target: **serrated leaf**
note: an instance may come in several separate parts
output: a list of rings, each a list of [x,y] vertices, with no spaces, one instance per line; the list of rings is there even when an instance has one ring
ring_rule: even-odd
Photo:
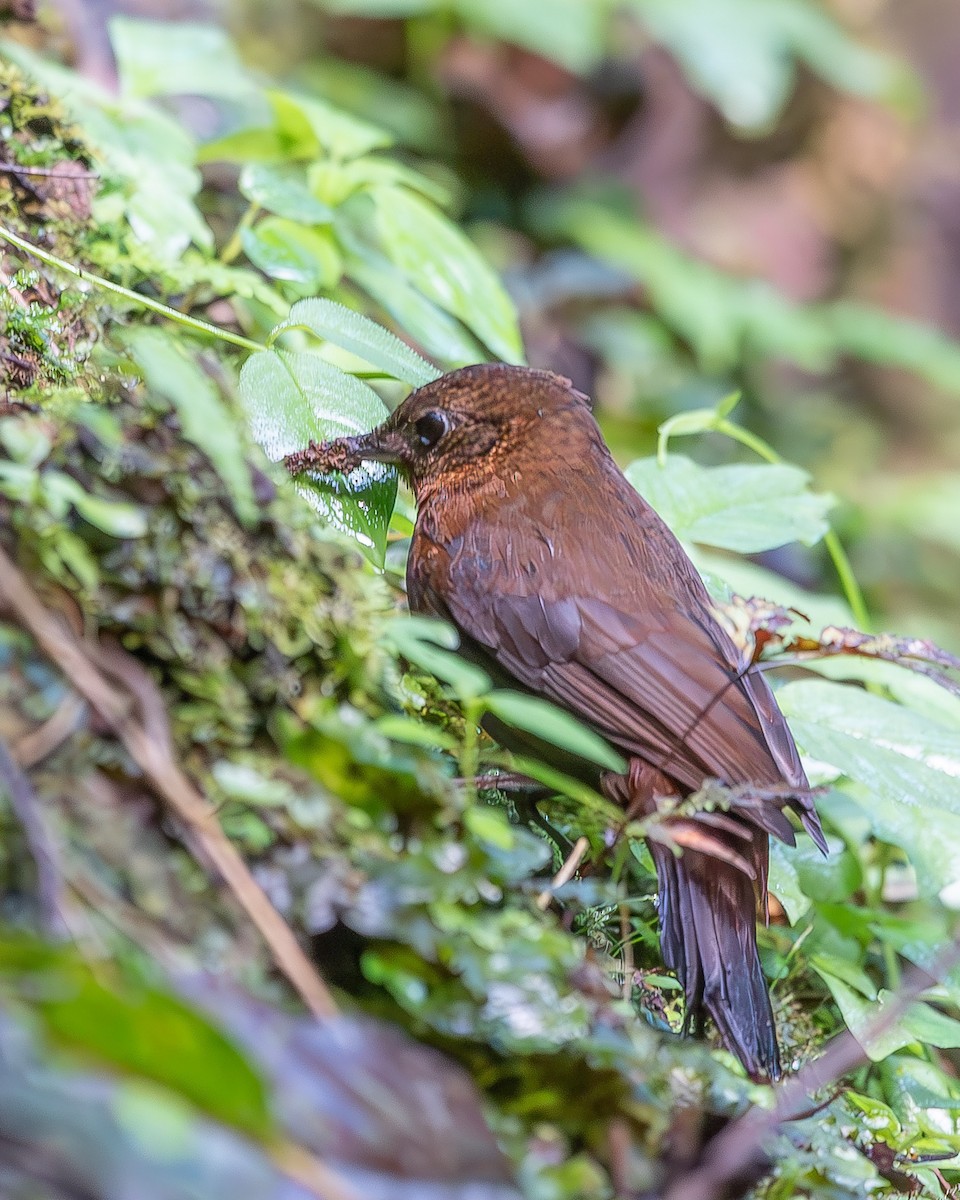
[[[681,455],[668,455],[662,468],[654,457],[634,461],[626,469],[626,476],[681,540],[752,554],[796,541],[812,546],[829,530],[826,514],[834,502],[832,497],[808,491],[809,475],[796,466],[764,464],[740,464],[704,467]]]
[[[312,354],[268,350],[252,354],[241,371],[239,393],[255,438],[273,462],[314,441],[366,431],[383,421],[387,410],[378,396],[365,384]],[[381,464],[364,464],[345,479],[336,476],[328,479],[300,476],[296,482],[299,491],[328,523],[355,538],[382,562],[390,516],[396,495],[397,477],[394,469]]]
[[[343,262],[332,238],[327,232],[311,229],[298,222],[278,216],[268,216],[251,228],[244,229],[241,238],[244,252],[253,264],[272,278],[298,283],[313,289],[326,289],[334,286],[340,278]]]
[[[506,723],[562,748],[575,755],[613,771],[622,772],[627,767],[624,759],[602,738],[569,714],[545,700],[512,690],[495,690],[485,697],[484,702],[488,711]]]
[[[258,514],[243,442],[234,416],[220,397],[211,379],[185,351],[182,345],[162,329],[140,327],[126,332],[125,340],[131,354],[152,391],[168,400],[177,413],[183,435],[206,455],[225,484],[236,512],[242,522],[253,525]]]
[[[369,189],[375,205],[375,220],[380,242],[386,254],[424,295],[461,320],[500,358],[509,362],[523,362],[523,352],[514,305],[491,268],[464,234],[423,199],[401,188],[382,185]]]
[[[797,681],[778,690],[778,699],[802,750],[815,759],[830,764],[863,789],[862,805],[876,836],[904,850],[916,869],[918,886],[923,894],[933,895],[960,879],[960,731],[855,687],[822,681]]]
[[[439,377],[440,371],[390,332],[367,317],[331,300],[313,298],[300,301],[293,305],[287,319],[275,327],[270,338],[271,344],[286,330],[305,329],[351,352],[401,381],[419,387]]]
[[[306,184],[302,171],[294,167],[257,163],[249,163],[242,169],[238,185],[240,192],[249,200],[277,216],[308,225],[329,224],[334,216],[332,209],[314,196]]]

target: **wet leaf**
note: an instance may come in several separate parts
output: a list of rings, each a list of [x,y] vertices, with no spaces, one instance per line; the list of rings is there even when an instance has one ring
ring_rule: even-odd
[[[240,374],[240,395],[255,439],[274,462],[314,441],[367,431],[386,417],[386,408],[372,389],[313,354],[269,350],[251,354]],[[300,476],[296,481],[299,490],[323,519],[357,540],[382,561],[397,484],[396,472],[388,466],[370,463],[350,473],[347,479]]]

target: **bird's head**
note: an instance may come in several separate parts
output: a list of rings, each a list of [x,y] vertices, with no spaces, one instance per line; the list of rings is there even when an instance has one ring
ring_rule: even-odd
[[[515,454],[528,445],[535,452],[549,445],[551,421],[567,414],[569,426],[574,424],[573,412],[589,412],[589,401],[565,379],[550,372],[503,364],[480,364],[453,371],[415,391],[379,426],[365,435],[336,439],[310,452],[314,468],[326,460],[332,469],[349,470],[366,460],[395,464],[419,492],[426,485],[451,474],[472,475],[494,471],[505,453]],[[286,461],[294,471],[301,455],[293,455]]]

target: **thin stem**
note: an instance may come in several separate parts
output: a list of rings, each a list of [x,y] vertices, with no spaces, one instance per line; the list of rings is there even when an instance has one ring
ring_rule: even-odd
[[[831,558],[845,596],[851,608],[857,627],[866,632],[870,631],[871,622],[864,597],[847,554],[836,531],[830,528],[824,536],[824,545]]]
[[[179,325],[251,351],[258,351],[266,349],[262,344],[209,323],[184,314],[160,302],[144,296],[95,274],[84,270],[36,246],[0,225],[0,238],[47,264],[101,289],[123,297],[143,308],[156,313]]]
[[[242,249],[242,240],[244,231],[250,227],[261,210],[260,206],[256,201],[251,201],[241,217],[232,234],[220,252],[219,259],[224,265],[228,265],[235,259]]]
[[[715,427],[716,431],[725,435],[745,446],[770,463],[778,465],[784,461],[777,451],[765,441],[751,431],[724,418],[718,421]]]
[[[478,772],[479,750],[478,729],[483,707],[482,702],[475,699],[463,702],[463,709],[465,726],[460,759],[460,772],[465,781],[465,789],[468,802],[473,803],[476,799],[476,779]]]

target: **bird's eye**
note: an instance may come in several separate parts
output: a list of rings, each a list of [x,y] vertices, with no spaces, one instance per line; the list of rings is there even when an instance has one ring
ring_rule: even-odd
[[[447,416],[439,411],[429,411],[415,422],[414,428],[420,443],[425,448],[432,448],[449,429],[449,422]]]

